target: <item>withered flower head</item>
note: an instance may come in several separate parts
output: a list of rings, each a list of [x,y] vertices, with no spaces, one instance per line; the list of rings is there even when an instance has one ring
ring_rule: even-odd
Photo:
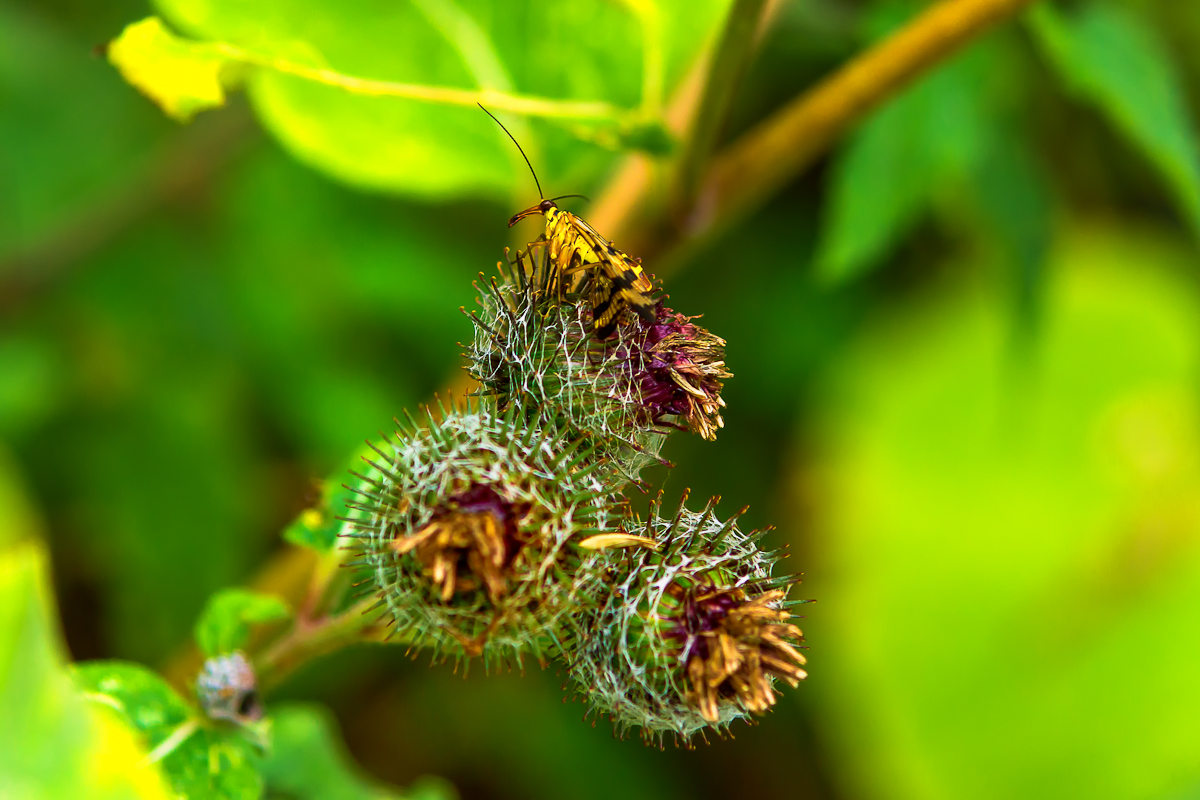
[[[441,585],[441,600],[450,600],[456,591],[470,592],[483,585],[490,600],[496,602],[508,591],[508,579],[504,571],[529,535],[521,529],[532,517],[530,503],[516,504],[505,500],[489,485],[477,485],[449,499],[428,523],[410,535],[398,538],[391,544],[397,553],[402,554],[412,551],[434,583]]]
[[[798,627],[788,622],[793,615],[777,606],[786,597],[783,590],[770,590],[749,600],[744,590],[707,588],[684,590],[682,613],[673,619],[674,627],[666,632],[666,637],[682,641],[681,659],[689,682],[687,696],[709,723],[720,721],[719,703],[733,697],[748,711],[762,714],[775,703],[777,695],[771,678],[782,678],[794,687],[808,675],[803,668],[806,660],[796,647],[803,635]]]
[[[559,272],[547,269],[545,247],[518,252],[513,263],[500,265],[501,278],[479,286],[479,310],[471,314],[476,333],[466,352],[467,370],[481,385],[480,393],[504,409],[519,405],[530,424],[581,431],[594,439],[597,455],[605,459],[608,484],[615,492],[627,480],[637,480],[641,469],[656,461],[667,463],[657,456],[668,432],[648,410],[641,397],[643,390],[638,380],[646,356],[639,343],[646,338],[643,321],[629,310],[624,313],[636,320],[617,326],[616,335],[602,343],[593,338],[591,305],[584,293],[554,287],[551,277]]]
[[[660,741],[669,733],[686,742],[692,734],[708,729],[720,731],[737,719],[768,710],[775,702],[774,678],[781,678],[794,685],[805,677],[804,658],[797,648],[802,634],[790,621],[785,591],[798,577],[770,575],[779,555],[755,546],[761,532],[742,532],[736,525],[737,516],[723,521],[714,515],[715,498],[698,514],[681,506],[673,518],[661,516],[661,494],[640,532],[660,546],[606,552],[609,588],[599,607],[582,617],[574,648],[567,654],[573,680],[598,713],[611,717],[618,731],[640,727],[644,739]]]
[[[542,650],[562,616],[575,611],[581,585],[595,582],[583,566],[596,558],[580,543],[605,528],[615,500],[597,475],[587,438],[540,431],[523,422],[515,408],[501,415],[474,404],[466,409],[447,411],[421,425],[410,419],[390,443],[376,449],[366,474],[358,475],[353,489],[358,497],[343,535],[358,539],[359,558],[352,563],[368,570],[367,584],[380,595],[380,604],[415,646],[429,645],[442,654],[504,658]]]
[[[708,440],[714,440],[718,429],[724,426],[719,410],[726,405],[720,395],[724,380],[733,376],[725,367],[724,355],[725,341],[690,321],[697,318],[685,316],[661,305],[657,308],[657,321],[652,325],[644,325],[642,336],[634,340],[642,355],[640,366],[635,367],[634,378],[641,392],[641,400],[655,423],[660,425],[668,415],[685,419],[689,429]]]
[[[242,652],[236,651],[207,659],[197,680],[196,691],[202,707],[209,718],[244,724],[256,721],[262,717],[263,710],[258,698],[256,677],[253,668]]]

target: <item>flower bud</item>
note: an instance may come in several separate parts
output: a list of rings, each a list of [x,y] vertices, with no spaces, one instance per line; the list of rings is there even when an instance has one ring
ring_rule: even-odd
[[[245,724],[262,719],[263,711],[257,692],[257,680],[252,666],[242,652],[236,651],[207,659],[197,680],[196,691],[202,707],[209,718]]]
[[[375,449],[378,457],[354,488],[359,496],[346,535],[357,538],[361,557],[354,563],[365,568],[382,605],[395,621],[397,634],[408,637],[415,646],[431,646],[443,655],[483,656],[485,661],[530,651],[540,656],[562,618],[579,608],[584,587],[593,582],[584,566],[597,561],[598,556],[578,543],[603,528],[613,513],[609,491],[595,475],[599,465],[586,438],[567,439],[525,425],[512,410],[502,416],[478,407],[448,412],[420,427],[411,419],[388,445]]]

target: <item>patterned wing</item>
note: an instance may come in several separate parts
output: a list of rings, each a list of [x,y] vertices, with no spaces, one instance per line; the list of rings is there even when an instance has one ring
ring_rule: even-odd
[[[601,341],[612,334],[625,308],[632,308],[649,326],[656,321],[655,301],[637,289],[635,283],[639,276],[644,277],[644,273],[626,269],[619,262],[607,260],[591,273],[590,302],[593,314],[594,334]]]
[[[589,252],[594,253],[598,261],[592,271],[591,302],[597,338],[604,339],[613,332],[623,310],[629,306],[648,324],[653,324],[656,318],[655,303],[648,295],[653,289],[653,283],[640,264],[599,234],[585,221],[572,215],[571,221],[580,238],[586,241]]]
[[[605,274],[597,272],[591,276],[590,295],[590,303],[593,314],[593,333],[600,341],[609,337],[614,331],[620,316],[626,305],[624,298],[614,289],[613,281]]]
[[[594,335],[600,339],[607,338],[614,331],[623,310],[630,306],[650,325],[655,319],[654,303],[648,295],[653,289],[653,284],[639,263],[614,246],[582,219],[568,212],[553,209],[547,216],[547,238],[550,244],[550,257],[562,277],[575,276],[569,288],[577,291],[585,282],[588,287],[594,323]]]
[[[651,292],[654,286],[639,263],[617,248],[608,240],[597,232],[584,220],[573,215],[567,215],[581,238],[585,239],[591,251],[595,253],[597,261],[607,262],[611,273],[628,274],[630,287],[634,290],[645,293]]]

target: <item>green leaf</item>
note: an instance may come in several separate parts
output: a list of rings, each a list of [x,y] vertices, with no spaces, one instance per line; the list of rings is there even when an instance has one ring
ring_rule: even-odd
[[[876,266],[910,227],[927,205],[931,181],[926,157],[933,152],[922,147],[922,112],[913,95],[905,95],[885,107],[854,136],[836,164],[817,255],[817,271],[831,281],[846,280],[864,273]]]
[[[1200,303],[1188,276],[1195,257],[1181,242],[1118,231],[1106,220],[1053,243],[1043,323],[1021,370],[1014,370],[1009,347],[1011,320],[1004,296],[968,276],[965,262],[938,271],[966,279],[875,321],[857,345],[844,351],[811,424],[822,436],[813,449],[828,456],[803,472],[820,475],[821,558],[806,566],[805,594],[824,604],[804,625],[810,641],[821,641],[823,692],[814,695],[848,794],[868,800],[1102,797],[1149,799],[1182,796],[1200,777],[1195,734],[1200,695],[1193,668],[1200,659],[1200,639],[1189,634],[1200,615],[1200,407],[1196,402],[1196,365],[1200,363]]]
[[[615,140],[609,146],[613,149],[641,151],[653,156],[665,157],[673,154],[678,148],[678,142],[669,129],[660,120],[649,120],[647,121],[637,121],[621,127],[617,132]]]
[[[1022,335],[1032,334],[1038,322],[1045,279],[1045,265],[1051,241],[1053,216],[1052,199],[1048,179],[1023,140],[1016,133],[992,137],[991,148],[978,166],[973,186],[974,199],[990,232],[996,239],[1006,260],[1014,269],[1015,308]]]
[[[659,128],[637,125],[612,137],[592,134],[624,119],[661,119],[663,97],[677,85],[722,20],[730,0],[662,0],[654,3],[587,0],[555,5],[551,14],[544,2],[532,0],[408,0],[389,4],[385,14],[370,2],[329,3],[318,0],[158,0],[163,16],[193,37],[247,53],[258,67],[247,74],[247,91],[264,126],[301,160],[353,185],[427,198],[488,194],[508,199],[514,184],[529,194],[530,180],[521,156],[493,121],[463,99],[462,92],[483,91],[558,104],[597,103],[602,111],[580,116],[565,107],[532,120],[509,114],[502,115],[537,167],[548,194],[582,190],[610,164],[605,145],[666,148]],[[341,87],[314,80],[316,71],[458,95],[429,100],[370,94],[373,84]]]
[[[1035,5],[1027,17],[1039,43],[1062,78],[1082,97],[1096,105],[1131,143],[1146,155],[1167,181],[1183,214],[1196,235],[1200,237],[1200,151],[1197,144],[1197,132],[1185,99],[1188,95],[1164,44],[1136,14],[1116,3],[1087,3],[1077,14],[1062,14],[1048,2]]]
[[[338,534],[343,524],[339,517],[346,517],[354,512],[346,505],[357,496],[344,484],[352,477],[347,474],[349,469],[362,473],[363,463],[360,457],[373,455],[369,448],[363,447],[347,464],[330,478],[321,482],[321,497],[316,505],[302,512],[283,532],[283,538],[292,544],[313,549],[322,554],[329,552],[337,542]]]
[[[167,115],[181,122],[187,122],[199,111],[224,105],[226,88],[235,65],[213,45],[188,41],[171,33],[156,16],[129,25],[108,47],[108,58],[128,82],[136,87],[160,106]]]
[[[202,651],[209,657],[241,649],[249,638],[250,625],[280,621],[288,618],[291,612],[287,604],[279,597],[237,588],[230,588],[218,592],[210,598],[195,628],[196,639]]]
[[[405,791],[387,786],[362,776],[351,762],[334,721],[328,711],[318,706],[294,704],[280,707],[272,714],[273,743],[269,758],[264,762],[262,770],[269,791],[281,793],[295,800],[455,800],[457,794],[449,784],[439,779],[424,778]]]
[[[360,474],[374,474],[363,461],[376,461],[378,456],[370,446],[363,444],[342,467],[320,485],[321,498],[314,506],[302,512],[283,532],[283,538],[292,544],[313,549],[322,554],[328,553],[335,545],[343,525],[343,519],[356,516],[360,513],[349,505],[359,497],[353,489],[360,483],[349,474],[351,470]]]
[[[337,532],[341,523],[335,520],[329,512],[327,503],[323,498],[320,506],[307,509],[299,514],[284,530],[282,536],[284,540],[298,546],[310,548],[321,554],[329,552],[337,541]],[[323,486],[323,493],[328,481]]]
[[[988,143],[991,112],[987,101],[987,73],[995,60],[988,51],[976,48],[950,62],[884,106],[856,132],[836,163],[816,258],[816,271],[828,281],[841,281],[860,276],[877,267],[928,210],[937,194],[956,182],[963,182],[977,165]]]
[[[0,721],[0,798],[78,798],[82,800],[165,800],[170,796],[158,768],[145,764],[145,751],[129,730],[107,710],[96,708],[85,700],[66,673],[63,649],[56,627],[45,552],[38,542],[30,539],[0,549]]]
[[[149,761],[160,764],[176,793],[191,800],[256,800],[262,795],[262,779],[258,770],[260,759],[257,747],[239,727],[210,725],[157,674],[138,664],[111,661],[82,663],[76,669],[77,682],[98,704],[114,709],[147,745]]]

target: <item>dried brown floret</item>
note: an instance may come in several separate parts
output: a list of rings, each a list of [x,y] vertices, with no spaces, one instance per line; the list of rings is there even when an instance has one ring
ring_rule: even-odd
[[[734,697],[749,712],[762,714],[775,703],[777,696],[771,678],[782,678],[794,687],[808,675],[802,667],[807,661],[796,647],[803,637],[800,628],[788,622],[792,615],[777,605],[786,596],[782,590],[771,590],[749,600],[741,589],[717,589],[685,597],[679,627],[672,635],[686,641],[684,657],[689,684],[688,699],[695,704],[704,718],[714,724],[720,719],[719,704],[724,698]]]
[[[654,423],[661,424],[667,416],[679,417],[686,421],[688,428],[706,440],[714,440],[718,429],[724,425],[720,410],[726,405],[721,396],[723,381],[733,376],[725,367],[724,352],[726,342],[693,322],[698,317],[687,317],[661,305],[657,308],[657,319],[654,324],[645,326],[642,336],[634,340],[643,353],[633,377],[638,385],[642,402]]]
[[[521,531],[532,519],[530,504],[515,504],[505,501],[491,487],[480,485],[448,500],[445,509],[413,534],[398,538],[390,545],[399,554],[413,552],[433,582],[440,586],[442,600],[449,600],[458,591],[473,591],[482,584],[490,600],[497,601],[508,591],[508,579],[504,571],[527,536]]]

